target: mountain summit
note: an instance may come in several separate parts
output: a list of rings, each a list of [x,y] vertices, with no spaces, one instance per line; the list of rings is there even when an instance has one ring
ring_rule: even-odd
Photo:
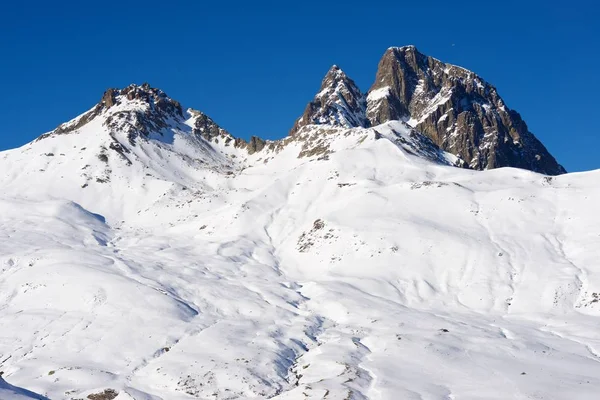
[[[375,81],[369,92],[367,115],[372,124],[377,124],[393,119],[407,120],[410,125],[430,138],[443,149],[456,155],[468,162],[470,167],[478,170],[509,166],[527,169],[550,175],[563,174],[565,170],[529,130],[519,114],[507,107],[495,88],[474,73],[463,68],[445,63],[421,53],[413,46],[388,48],[380,61]]]
[[[368,121],[366,118],[366,105],[365,96],[356,85],[337,65],[332,66],[323,79],[319,93],[315,97],[307,106],[303,114],[296,122],[290,132],[290,135],[295,135],[301,127],[311,124],[324,125],[333,125],[347,128],[356,127],[364,127],[368,126]]]
[[[345,127],[357,127],[374,126],[390,121],[401,120],[428,137],[442,149],[451,153],[464,160],[471,169],[481,170],[502,167],[516,167],[550,175],[557,175],[567,172],[529,130],[519,113],[508,108],[493,86],[469,70],[443,62],[419,52],[415,46],[390,47],[380,60],[374,83],[366,95],[366,104],[360,90],[342,71],[335,67],[328,72],[315,99],[309,103],[303,115],[296,122],[290,133],[294,135],[300,127],[309,124],[324,124]]]
[[[73,133],[86,125],[101,115],[105,117],[103,125],[113,131],[118,131],[126,134],[132,143],[138,135],[148,136],[151,132],[160,132],[171,124],[173,120],[183,120],[184,114],[180,103],[170,98],[162,90],[152,87],[147,83],[140,85],[132,84],[122,89],[113,88],[106,90],[101,99],[92,109],[70,121],[60,125],[53,131],[41,137],[43,138],[49,135]]]

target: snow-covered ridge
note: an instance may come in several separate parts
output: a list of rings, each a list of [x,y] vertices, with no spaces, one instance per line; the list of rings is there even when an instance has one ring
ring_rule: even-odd
[[[374,140],[389,140],[404,151],[441,164],[464,165],[455,157],[441,151],[428,139],[400,123],[390,123],[385,126],[355,131],[330,125],[309,125],[300,130],[298,135],[275,141],[267,141],[254,137],[247,141],[235,138],[204,113],[190,108],[185,109],[162,91],[146,85],[131,85],[123,89],[111,89],[104,94],[101,101],[89,111],[21,148],[4,153],[1,157],[6,160],[1,179],[6,190],[20,190],[26,197],[40,191],[60,199],[68,193],[71,200],[87,205],[90,201],[98,202],[103,214],[112,221],[121,220],[133,213],[143,220],[147,208],[164,196],[165,191],[176,191],[182,188],[207,195],[244,170],[270,165],[279,165],[282,172],[342,150],[367,146]],[[34,186],[19,188],[23,180],[35,182]],[[380,134],[388,131],[405,133],[385,135]],[[336,76],[343,76],[342,72],[332,69]]]
[[[306,116],[334,116],[334,120],[309,120],[284,140],[236,139],[203,112],[181,106],[158,89],[145,85],[107,91],[98,104],[81,116],[21,148],[0,153],[0,399],[104,400],[275,399],[505,399],[509,398],[596,399],[600,382],[600,256],[599,171],[552,177],[513,167],[478,172],[463,168],[468,162],[442,149],[414,127],[422,122],[394,120],[371,126],[348,126],[352,100],[366,99],[338,67],[332,69],[321,90],[327,114],[311,113]],[[453,118],[450,108],[440,116],[424,107],[425,115],[442,122]],[[416,93],[428,93],[426,79],[414,81]],[[494,115],[485,102],[471,104],[474,109]],[[393,90],[388,86],[369,97],[382,99]]]
[[[528,129],[519,114],[507,108],[494,87],[472,72],[422,54],[414,46],[390,47],[380,61],[375,83],[367,93],[363,94],[353,81],[336,65],[332,66],[323,79],[320,89],[290,130],[291,137],[305,126],[314,125],[349,128],[376,126],[391,121],[403,121],[445,151],[464,161],[468,167],[480,170],[506,166],[523,168],[550,175],[558,175],[566,171]],[[163,135],[168,143],[174,131],[184,132],[182,125],[191,125],[193,133],[211,143],[222,141],[227,145],[244,149],[251,155],[265,148],[280,148],[284,140],[270,142],[253,136],[249,142],[234,137],[201,112],[189,109],[184,112],[180,104],[158,89],[145,85],[131,85],[123,89],[110,89],[104,95],[101,102],[84,114],[41,137],[74,132],[99,117],[104,118],[103,125],[111,132],[118,132],[133,146],[138,138],[147,138],[152,133],[160,135],[152,139],[160,140]],[[125,148],[121,139],[116,137],[114,147]]]
[[[238,169],[220,170],[198,163],[184,166],[164,141],[140,140],[130,149],[145,162],[120,163],[118,154],[107,153],[112,180],[81,187],[79,161],[96,168],[86,151],[100,135],[85,132],[50,137],[20,149],[1,153],[0,240],[0,325],[5,327],[0,344],[0,369],[9,383],[52,399],[69,400],[113,392],[120,399],[341,398],[391,399],[411,395],[503,399],[532,394],[566,398],[594,399],[600,384],[597,360],[600,274],[595,207],[600,197],[597,172],[552,178],[513,168],[481,172],[455,168],[448,153],[418,153],[425,148],[411,128],[399,121],[375,127],[347,129],[315,125],[303,127],[296,136],[246,157]],[[227,161],[226,149],[244,151],[220,142],[200,142]],[[61,156],[59,150],[70,148],[75,153]]]

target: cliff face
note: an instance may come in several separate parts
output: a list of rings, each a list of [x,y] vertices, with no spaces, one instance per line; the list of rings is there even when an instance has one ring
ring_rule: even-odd
[[[508,166],[527,169],[550,175],[563,174],[565,170],[529,130],[519,114],[506,106],[494,87],[472,72],[457,66],[447,64],[421,53],[413,46],[388,49],[380,61],[375,81],[368,94],[366,116],[371,124],[375,125],[391,120],[403,120],[420,132],[431,138],[441,148],[456,155],[467,162],[471,168],[482,170]]]

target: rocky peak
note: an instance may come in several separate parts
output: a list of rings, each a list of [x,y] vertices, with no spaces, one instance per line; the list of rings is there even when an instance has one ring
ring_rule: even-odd
[[[200,111],[192,109],[188,109],[187,111],[191,116],[190,120],[193,134],[201,137],[208,142],[217,144],[222,140],[226,147],[232,144],[234,147],[239,148],[246,149],[250,155],[260,151],[266,146],[268,142],[256,136],[251,136],[250,140],[247,141],[241,138],[236,138],[227,131],[218,125],[214,120],[204,113]]]
[[[131,146],[135,146],[137,139],[153,137],[158,139],[162,136],[168,137],[172,135],[171,131],[188,132],[191,127],[191,134],[203,139],[208,142],[214,144],[222,143],[247,150],[249,154],[261,151],[268,142],[253,135],[249,141],[234,137],[203,112],[189,108],[184,113],[179,102],[174,100],[161,90],[144,83],[140,85],[133,84],[121,89],[111,88],[105,91],[100,101],[91,109],[87,112],[66,123],[62,124],[52,132],[40,136],[37,141],[49,136],[75,133],[81,128],[92,121],[99,119],[102,125],[108,132],[112,141],[111,147],[117,148],[121,152],[127,151],[121,144],[121,138],[128,140]]]
[[[125,132],[130,142],[133,145],[137,137],[147,137],[152,133],[163,134],[163,130],[181,124],[185,120],[182,108],[179,102],[168,97],[166,93],[145,83],[141,85],[132,84],[123,89],[109,89],[105,94],[100,105],[102,106],[101,113],[106,117],[103,125],[113,132]]]
[[[325,76],[323,80],[319,91],[315,97],[307,106],[303,114],[295,123],[290,132],[292,136],[296,134],[301,127],[311,124],[339,126],[342,127],[365,127],[369,125],[365,115],[366,105],[365,96],[356,85],[338,66],[334,65],[330,69]]]
[[[506,106],[494,87],[472,72],[463,68],[445,63],[421,53],[413,46],[388,48],[380,61],[375,81],[367,96],[367,117],[372,126],[391,120],[402,120],[432,139],[438,146],[466,161],[471,168],[482,170],[506,166],[522,168],[552,175],[564,173],[564,169],[528,129],[520,115]]]
[[[419,80],[418,76],[419,66],[426,64],[427,60],[413,45],[403,47],[391,47],[384,54],[379,63],[375,81],[368,94],[367,101],[367,117],[373,124],[393,120],[401,120],[411,114],[407,106],[411,99],[412,94],[415,90]]]
[[[76,131],[98,117],[104,118],[102,124],[112,132],[120,131],[126,133],[132,143],[137,136],[142,135],[146,136],[151,132],[158,132],[167,127],[174,121],[184,121],[184,116],[180,103],[168,97],[166,93],[159,89],[151,87],[147,82],[141,85],[132,84],[122,89],[111,88],[105,91],[101,99],[92,109],[70,121],[59,126],[53,131],[41,137],[56,134],[68,134]]]
[[[191,115],[192,129],[193,134],[200,136],[210,142],[216,138],[217,140],[222,139],[227,140],[227,138],[232,138],[231,134],[217,124],[214,120],[204,113],[200,111],[192,109],[187,109],[188,113]]]
[[[170,98],[166,93],[159,89],[151,87],[147,82],[141,85],[132,84],[122,89],[110,88],[105,91],[100,101],[96,106],[101,111],[105,111],[115,106],[123,105],[125,108],[129,102],[132,108],[136,105],[141,108],[148,107],[155,111],[172,115],[176,115],[183,116],[182,108],[179,102]]]
[[[151,110],[172,116],[183,116],[182,108],[179,102],[168,97],[165,92],[159,89],[150,87],[149,83],[145,83],[140,86],[133,84],[119,91],[119,94],[127,100],[132,101],[139,101],[150,106]]]

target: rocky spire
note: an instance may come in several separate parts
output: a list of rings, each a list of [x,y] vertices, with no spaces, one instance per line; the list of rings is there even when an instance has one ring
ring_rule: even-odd
[[[313,124],[331,125],[345,127],[364,127],[368,125],[365,113],[366,108],[365,97],[356,85],[337,65],[332,66],[323,79],[319,93],[315,97],[307,106],[303,114],[295,123],[290,132],[292,136],[301,128],[306,125]]]
[[[375,81],[367,96],[367,117],[373,126],[390,120],[402,120],[429,137],[443,149],[467,161],[470,167],[481,170],[507,166],[523,168],[550,175],[560,174],[566,172],[557,162],[538,139],[530,132],[518,113],[509,109],[498,94],[495,88],[472,72],[460,67],[444,63],[421,53],[413,46],[388,48],[380,61]]]

